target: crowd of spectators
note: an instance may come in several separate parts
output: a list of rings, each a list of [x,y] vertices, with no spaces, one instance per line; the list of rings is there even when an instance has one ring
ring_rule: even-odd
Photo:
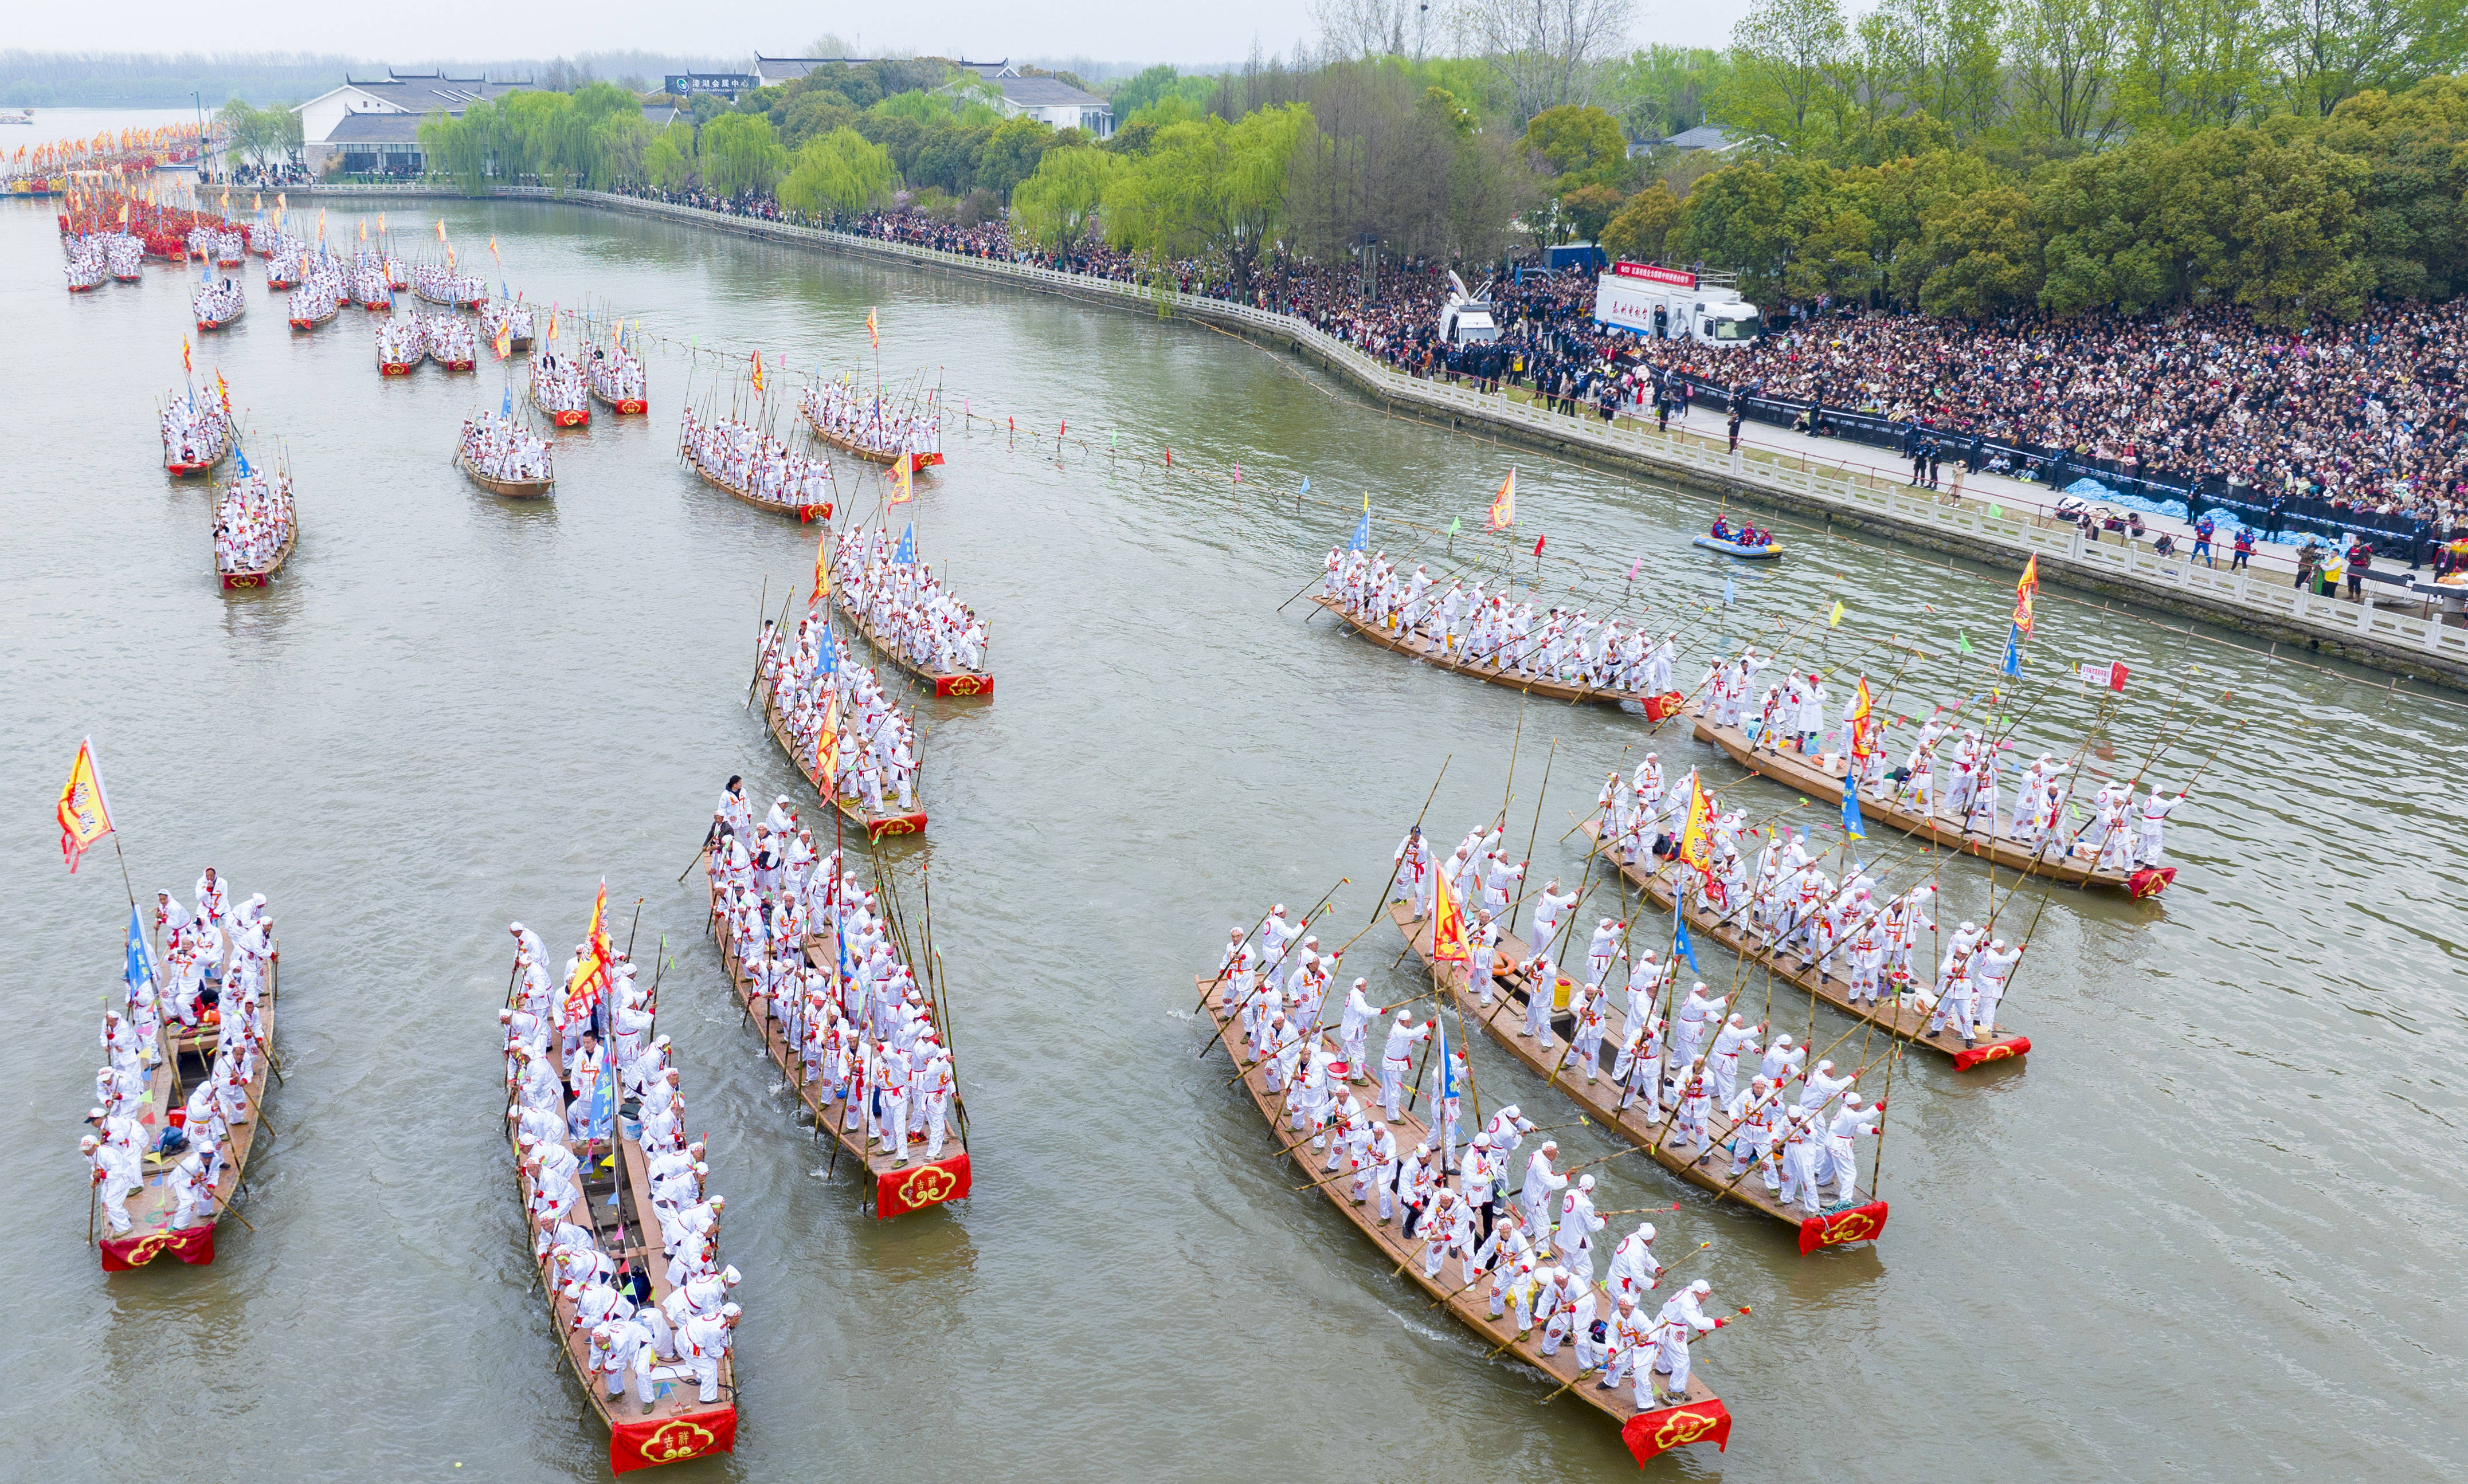
[[[1437,323],[1450,287],[1445,264],[1410,261],[1381,263],[1370,296],[1355,264],[1333,269],[1279,256],[1262,260],[1240,293],[1223,266],[1193,261],[1148,266],[1093,240],[1063,253],[1020,248],[1000,219],[971,225],[905,207],[840,220],[841,228],[888,240],[1133,283],[1164,277],[1178,289],[1293,314],[1407,374],[1500,388],[1515,384],[1565,412],[1603,416],[1674,407],[1708,394],[1720,404],[1802,410],[1781,420],[1818,432],[1850,417],[1904,430],[1903,452],[1922,441],[1979,468],[2049,476],[2087,470],[2122,486],[2227,496],[2279,519],[2282,505],[2329,528],[2351,523],[2406,535],[2417,557],[2468,529],[2468,299],[2438,306],[2380,305],[2355,322],[2295,332],[2259,327],[2239,308],[2210,307],[2138,318],[2029,316],[1981,323],[1809,308],[1770,325],[1764,337],[1740,347],[1641,338],[1593,322],[1594,272],[1520,270],[1489,285],[1501,339],[1486,346],[1445,344]],[[773,220],[804,221],[768,196],[640,192],[659,199]]]

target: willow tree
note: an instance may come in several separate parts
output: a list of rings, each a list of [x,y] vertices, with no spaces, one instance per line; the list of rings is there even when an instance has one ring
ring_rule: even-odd
[[[860,211],[888,199],[899,180],[888,151],[863,138],[854,128],[842,126],[822,137],[808,141],[797,153],[792,167],[779,184],[777,194],[782,203],[811,216]]]
[[[756,115],[725,114],[715,118],[702,127],[700,142],[700,173],[705,186],[725,195],[768,190],[788,166],[787,149],[777,142],[768,118]]]
[[[1034,173],[1017,187],[1012,197],[1015,234],[1047,250],[1073,253],[1093,234],[1108,190],[1126,168],[1124,158],[1092,147],[1051,148],[1040,161]]]
[[[1106,194],[1104,211],[1108,240],[1117,247],[1169,259],[1213,257],[1223,259],[1237,293],[1250,292],[1259,257],[1284,231],[1288,162],[1312,119],[1304,105],[1291,104],[1256,111],[1232,124],[1218,116],[1174,124],[1158,131],[1148,153],[1131,161]]]
[[[652,138],[644,150],[642,161],[643,177],[656,190],[680,191],[692,188],[699,179],[695,126],[679,120]]]

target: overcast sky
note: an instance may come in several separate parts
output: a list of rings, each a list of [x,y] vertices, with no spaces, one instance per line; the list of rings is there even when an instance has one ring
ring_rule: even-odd
[[[930,7],[789,4],[785,0],[743,0],[711,9],[630,0],[509,5],[500,0],[428,0],[406,11],[351,5],[214,8],[154,0],[125,0],[108,8],[109,33],[98,33],[94,14],[75,6],[14,5],[5,45],[37,51],[140,50],[148,52],[290,50],[352,55],[380,61],[395,57],[547,57],[629,49],[729,57],[797,55],[819,34],[835,33],[871,53],[889,47],[974,57],[1082,57],[1109,61],[1200,64],[1242,59],[1256,38],[1267,51],[1285,52],[1314,32],[1308,0],[1261,0],[1246,6],[1156,4],[1154,0],[1043,0],[1026,5],[987,0],[948,0]],[[1747,0],[1687,5],[1643,0],[1634,40],[1719,46]]]

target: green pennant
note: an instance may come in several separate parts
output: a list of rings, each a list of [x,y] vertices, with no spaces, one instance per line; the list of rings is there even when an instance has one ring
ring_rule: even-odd
[[[1967,635],[1957,631],[1957,645],[1960,652],[1966,655],[1972,653],[1972,647],[1967,639]]]

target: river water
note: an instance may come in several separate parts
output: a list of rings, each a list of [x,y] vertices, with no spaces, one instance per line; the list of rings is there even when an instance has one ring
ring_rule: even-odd
[[[1428,822],[1444,847],[1500,806],[1565,881],[1584,863],[1563,833],[1610,768],[1646,749],[1729,780],[1719,754],[1629,716],[1549,706],[1400,660],[1283,603],[1372,498],[1380,542],[1411,548],[1520,468],[1520,581],[1572,582],[1710,643],[1846,610],[1796,654],[1885,684],[1916,642],[1889,709],[1906,714],[1975,693],[2001,638],[2012,579],[1788,524],[1781,568],[1730,573],[1686,546],[1709,502],[1383,415],[1317,373],[1205,329],[571,207],[425,203],[391,217],[410,245],[442,215],[465,257],[542,300],[605,306],[654,335],[652,416],[560,436],[556,500],[524,507],[479,493],[447,463],[460,417],[501,394],[499,373],[380,381],[361,313],[295,338],[249,265],[250,316],[197,354],[229,379],[258,457],[286,450],[298,482],[301,544],[274,588],[224,597],[211,579],[207,493],[162,478],[151,413],[178,375],[187,286],[177,271],[72,298],[42,210],[0,210],[0,403],[13,412],[0,761],[11,935],[5,1174],[19,1218],[0,1270],[22,1379],[6,1408],[20,1477],[147,1476],[185,1447],[223,1478],[597,1477],[606,1442],[556,1361],[518,1236],[494,1055],[512,918],[574,936],[604,876],[623,932],[674,950],[662,1001],[745,1282],[739,1451],[680,1477],[779,1477],[791,1468],[1024,1478],[1618,1477],[1634,1470],[1612,1428],[1439,1317],[1291,1175],[1191,1016],[1190,976],[1273,899],[1300,907],[1347,876],[1326,930],[1349,937],[1370,918],[1392,849],[1448,760]],[[1800,1258],[1783,1228],[1710,1203],[1634,1157],[1604,1167],[1603,1208],[1672,1203],[1658,1246],[1754,1315],[1702,1346],[1698,1364],[1739,1417],[1731,1454],[1686,1449],[1651,1466],[1657,1476],[2207,1478],[2450,1472],[2462,1443],[2460,1125],[2460,817],[2468,711],[2356,673],[2297,665],[2048,592],[2031,674],[2120,657],[2134,670],[2105,763],[2177,785],[2220,747],[2169,839],[2182,878],[2160,902],[2023,892],[1999,931],[2038,925],[2004,1016],[2034,1038],[2028,1062],[1958,1076],[1932,1060],[1897,1069],[1880,1186],[1894,1214],[1882,1243]],[[994,627],[994,700],[924,702],[929,837],[890,851],[908,882],[930,860],[978,1179],[964,1206],[882,1225],[791,1123],[791,1101],[733,1012],[687,864],[722,780],[813,800],[743,703],[755,617],[811,572],[813,534],[706,489],[671,457],[681,388],[720,386],[757,346],[797,374],[864,368],[867,308],[880,308],[884,381],[921,377],[979,419],[910,506],[922,547]],[[273,1137],[215,1266],[103,1276],[80,1241],[79,1133],[126,907],[109,850],[66,875],[46,810],[84,734],[97,743],[137,890],[186,889],[207,863],[271,900],[286,951]],[[2071,755],[2098,701],[2061,683],[2022,722],[2024,743]],[[1569,1105],[1481,1044],[1477,1092],[1560,1124]],[[1383,925],[1351,957],[1391,1002],[1417,993]],[[1749,780],[1732,797],[1832,839],[1830,812]],[[1947,917],[1983,915],[1993,884],[1975,860],[1941,871]],[[1812,1029],[1804,995],[1771,995],[1776,1028]],[[871,511],[880,480],[843,469],[845,495]],[[1572,1159],[1617,1147],[1576,1130]]]

